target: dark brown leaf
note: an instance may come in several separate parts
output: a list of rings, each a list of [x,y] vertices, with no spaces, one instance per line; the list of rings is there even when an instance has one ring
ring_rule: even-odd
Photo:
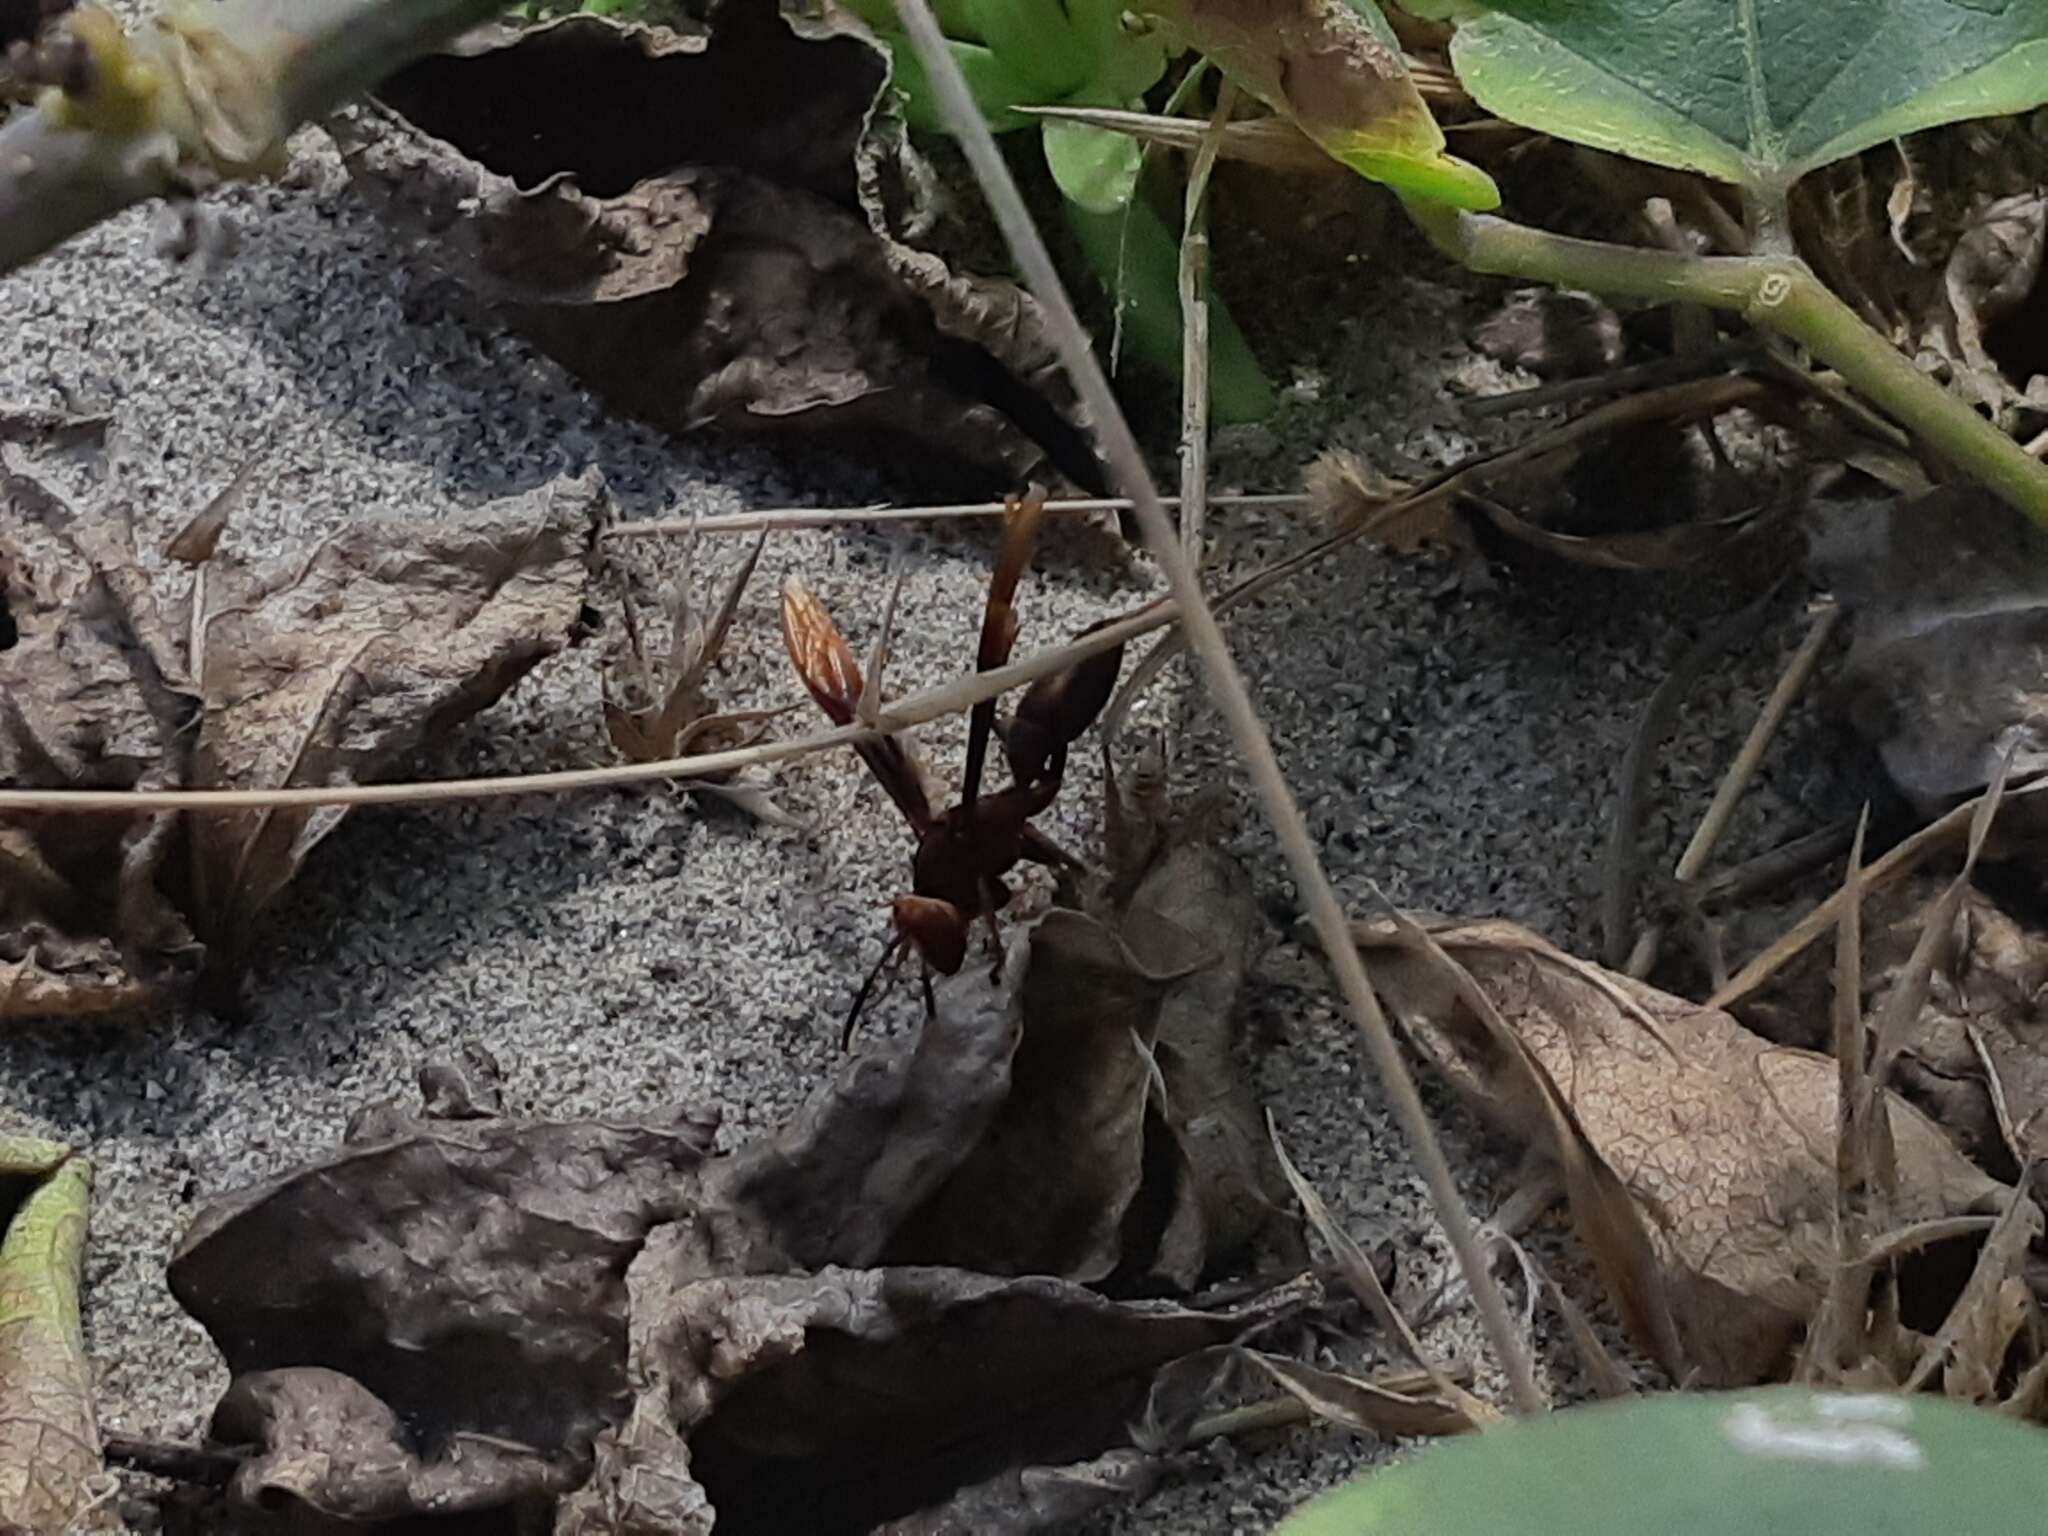
[[[1429,923],[1432,936],[1460,962],[1561,1095],[1589,1150],[1626,1191],[1677,1330],[1684,1360],[1708,1384],[1748,1383],[1781,1371],[1824,1293],[1837,1253],[1834,1228],[1836,1067],[1828,1057],[1773,1045],[1745,1031],[1724,1013],[1699,1007],[1570,957],[1508,922]],[[1559,1158],[1556,1115],[1520,1062],[1455,994],[1441,972],[1396,944],[1383,926],[1363,925],[1360,939],[1375,946],[1374,977],[1398,1022],[1461,1091],[1509,1134]],[[1891,1211],[1900,1222],[2000,1210],[2007,1188],[1969,1165],[1928,1118],[1894,1096],[1887,1096],[1899,1180]]]
[[[910,151],[878,102],[889,66],[871,35],[837,13],[783,19],[772,0],[746,0],[714,9],[704,29],[687,35],[581,15],[530,30],[490,29],[397,74],[380,88],[379,103],[334,125],[356,182],[377,208],[543,348],[623,410],[678,432],[702,427],[830,433],[922,482],[981,492],[1007,489],[1052,465],[1090,485],[1101,479],[1036,304],[1010,283],[962,277],[891,236],[891,226],[924,221],[922,207],[894,214],[928,175],[908,171]],[[521,102],[512,131],[503,104]]]
[[[1242,869],[1213,846],[1189,842],[1167,852],[1112,923],[1059,908],[1033,928],[1015,985],[1021,1032],[1010,1067],[1010,1090],[974,1151],[895,1237],[887,1252],[894,1262],[943,1262],[1006,1273],[1050,1273],[1119,1290],[1190,1289],[1216,1265],[1237,1256],[1273,1224],[1280,1182],[1239,1053],[1239,1000],[1261,924]]]
[[[875,1525],[928,1508],[1013,1467],[1075,1462],[1127,1443],[1128,1425],[1142,1410],[1154,1372],[1171,1359],[1236,1338],[1311,1304],[1315,1287],[1305,1282],[1229,1312],[1201,1313],[1159,1303],[1118,1303],[1049,1276],[999,1279],[947,1268],[905,1268],[686,1282],[659,1310],[670,1321],[649,1339],[638,1360],[688,1438],[691,1469],[717,1509],[719,1536],[777,1536],[799,1529],[820,1536],[861,1536]]]
[[[1626,350],[1621,321],[1612,308],[1588,294],[1543,288],[1518,290],[1508,295],[1500,307],[1478,324],[1473,333],[1474,346],[1481,354],[1546,379],[1601,373],[1619,366]]]
[[[1930,973],[1925,999],[1905,1031],[1892,1085],[1936,1119],[1978,1164],[2016,1174],[2019,1163],[2048,1158],[2048,931],[1974,884],[1962,890],[1941,957]],[[1929,870],[1869,895],[1864,919],[1866,1007],[1881,1012],[1899,987],[1921,933],[1941,903],[1950,878]],[[1799,1046],[1815,1043],[1801,1025],[1819,988],[1814,961],[1803,957],[1739,1010],[1774,1039]]]
[[[319,1528],[328,1521],[358,1526],[398,1520],[427,1509],[446,1517],[523,1505],[538,1512],[576,1482],[576,1466],[513,1441],[463,1432],[448,1434],[431,1457],[419,1455],[420,1427],[403,1425],[391,1408],[349,1375],[319,1367],[302,1366],[238,1374],[214,1411],[208,1434],[218,1444],[255,1448],[230,1480],[229,1499],[243,1510],[287,1523]]]
[[[1843,680],[1853,722],[1877,747],[1887,770],[1903,790],[1930,808],[1983,788],[2009,751],[2015,783],[2048,764],[2048,685],[2044,685],[2039,655],[2048,643],[2048,538],[1994,496],[1963,487],[1945,487],[1908,502],[1846,504],[1815,536],[1814,568],[1845,605],[1855,637]]]
[[[975,1153],[1012,1088],[1006,1066],[1019,1038],[1009,998],[979,968],[940,983],[936,1016],[915,1040],[887,1041],[848,1063],[783,1134],[720,1158],[705,1157],[715,1120],[656,1125],[419,1119],[386,1104],[361,1111],[340,1154],[210,1206],[172,1260],[172,1291],[215,1337],[237,1378],[217,1429],[259,1442],[240,1495],[382,1524],[451,1506],[484,1513],[538,1505],[566,1486],[555,1529],[594,1536],[719,1532],[848,1531],[929,1511],[933,1522],[1066,1509],[1123,1485],[1121,1472],[1065,1469],[1123,1446],[1158,1366],[1315,1304],[1312,1281],[1223,1312],[1119,1302],[1045,1275],[1007,1280],[941,1267],[871,1267],[906,1218]],[[424,1089],[471,1117],[489,1086],[456,1094],[440,1068],[421,1074]]]
[[[702,1127],[501,1120],[430,1121],[385,1111],[355,1128],[359,1139],[330,1158],[217,1202],[202,1213],[170,1262],[169,1283],[180,1304],[208,1329],[237,1376],[310,1364],[341,1372],[398,1412],[419,1445],[459,1432],[503,1437],[575,1465],[628,1404],[626,1270],[652,1226],[688,1211],[709,1135]]]
[[[207,707],[192,769],[198,782],[231,787],[365,782],[436,735],[494,703],[534,666],[569,642],[585,600],[588,553],[602,492],[594,475],[454,518],[430,522],[360,520],[323,539],[313,552],[254,569],[221,559],[208,568],[206,654],[199,672]],[[213,969],[233,974],[252,923],[345,814],[331,808],[209,817],[194,857],[192,917]]]
[[[1986,347],[1986,336],[2000,320],[2026,303],[2040,280],[2048,244],[2048,196],[2037,190],[1994,200],[1982,210],[1956,242],[1945,269],[1943,283],[1952,318],[1961,374],[1973,393],[1995,413],[2022,399],[2037,409],[2048,406],[2048,396],[2028,391],[2029,379],[2008,380]]]

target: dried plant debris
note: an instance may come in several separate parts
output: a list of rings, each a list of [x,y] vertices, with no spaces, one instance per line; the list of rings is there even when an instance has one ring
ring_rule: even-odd
[[[976,965],[937,984],[934,1013],[908,1054],[893,1048],[856,1059],[781,1137],[725,1159],[716,1175],[722,1200],[757,1212],[793,1244],[768,1264],[945,1264],[1004,1273],[1049,1273],[1119,1292],[1185,1291],[1269,1240],[1282,1266],[1300,1258],[1290,1225],[1279,1218],[1285,1195],[1242,1062],[1240,991],[1262,928],[1243,870],[1213,846],[1190,841],[1165,852],[1122,909],[1100,918],[1057,908],[1016,941],[1003,982]]]
[[[1176,1007],[1209,1006],[1182,988],[1216,967],[1241,980],[1244,955],[1178,936],[1177,969],[1139,971],[1112,928],[1069,912],[1046,922],[1055,958],[1072,923],[1090,924],[1089,952],[1143,1009],[1101,997],[1099,1032],[1123,1055],[1061,1053],[1062,1032],[1084,1034],[1071,999],[1041,1025],[1044,953],[1036,931],[1016,941],[1009,987],[977,965],[939,983],[925,1029],[852,1057],[783,1133],[722,1156],[709,1156],[716,1118],[679,1114],[663,1124],[556,1123],[491,1116],[487,1061],[427,1068],[421,1081],[459,1120],[366,1110],[339,1154],[217,1203],[201,1216],[171,1264],[172,1291],[212,1334],[236,1375],[213,1438],[255,1446],[229,1489],[243,1513],[290,1508],[374,1525],[442,1509],[555,1511],[560,1532],[859,1532],[900,1519],[908,1530],[1032,1530],[1061,1508],[1146,1481],[1140,1462],[1095,1463],[1125,1447],[1158,1367],[1314,1304],[1311,1281],[1220,1312],[1114,1299],[1044,1271],[1048,1254],[1158,1290],[1245,1246],[1249,1230],[1226,1167],[1220,1208],[1186,1173],[1236,1116],[1206,1073],[1185,1074],[1185,1119],[1125,1093],[1125,1058],[1165,1076],[1169,1038],[1196,1057],[1216,1027],[1171,1022]],[[999,1136],[1020,1137],[1017,1113],[1037,1114],[1139,1178],[1095,1180],[1082,1210],[1045,1170],[1019,1169]],[[964,1212],[947,1193],[962,1178],[997,1210]],[[1209,876],[1211,903],[1241,900],[1243,875]],[[987,1271],[903,1260],[970,1250]],[[1019,1071],[1034,1034],[1049,1035],[1045,1063]],[[1059,1094],[1030,1076],[1058,1066],[1071,1073]],[[1166,863],[1160,880],[1199,889],[1201,878]]]
[[[931,182],[886,111],[887,52],[842,12],[780,15],[774,0],[718,0],[703,30],[687,34],[584,14],[525,29],[487,29],[387,80],[375,104],[334,124],[356,182],[394,224],[420,238],[428,254],[618,408],[667,428],[825,432],[936,489],[988,494],[1053,469],[1099,493],[1103,479],[1035,303],[1010,282],[956,275],[894,234],[930,223],[923,197]]]
[[[620,561],[608,562],[621,617],[606,655],[603,709],[606,732],[617,751],[628,760],[645,763],[742,747],[757,742],[780,709],[724,711],[714,705],[710,684],[766,539],[765,528],[727,581],[708,622],[694,601],[688,557],[695,549],[695,539],[686,542],[684,568],[667,587],[664,603],[667,625],[665,660],[658,664],[648,655],[655,638],[649,633],[635,592],[638,574]],[[795,828],[802,825],[772,799],[762,778],[731,772],[715,777],[690,780],[683,787],[716,795],[771,825]]]
[[[0,1531],[37,1533],[96,1527],[95,1496],[102,1473],[99,1438],[92,1400],[92,1375],[80,1324],[80,1284],[93,1169],[86,1158],[61,1145],[26,1137],[0,1135]]]
[[[1729,1018],[1565,954],[1512,923],[1431,921],[1421,926],[1454,964],[1451,974],[1408,935],[1384,922],[1360,924],[1360,939],[1375,948],[1374,981],[1403,1030],[1485,1116],[1559,1165],[1571,1195],[1574,1219],[1636,1341],[1673,1375],[1711,1385],[1747,1384],[1781,1374],[1825,1294],[1837,1257],[1835,1223],[1837,1068],[1832,1058],[1763,1041]],[[1931,1120],[1900,1098],[1887,1096],[1898,1183],[1889,1210],[1898,1226],[2003,1211],[2012,1192],[1970,1164]],[[1939,1318],[1950,1297],[1902,1299]]]
[[[1848,712],[1859,732],[1874,743],[1891,778],[1924,809],[1944,808],[1953,799],[1983,790],[2008,753],[2015,783],[2048,765],[2048,683],[2040,662],[2048,637],[2048,536],[1987,492],[1947,486],[1908,501],[1844,504],[1817,527],[1812,568],[1833,589],[1851,619],[1853,643],[1842,681]]]
[[[898,1233],[888,1252],[894,1260],[1063,1276],[1118,1291],[1185,1291],[1273,1231],[1285,1194],[1240,1057],[1241,993],[1263,929],[1244,871],[1216,847],[1191,841],[1163,853],[1121,909],[1102,918],[1057,908],[1033,928],[1013,987],[1019,1027],[1008,1093],[973,1152]]]
[[[363,782],[502,696],[527,670],[571,640],[583,612],[587,557],[600,490],[593,476],[438,522],[361,520],[307,548],[258,566],[234,557],[231,539],[196,568],[183,603],[160,606],[119,518],[77,513],[31,478],[10,468],[0,471],[0,590],[14,641],[0,656],[0,778],[16,787],[118,789],[332,785]],[[345,814],[333,808],[204,815],[9,816],[1,820],[0,1016],[77,1016],[130,1008],[177,995],[203,979],[213,999],[229,1000],[258,917]]]
[[[1157,1459],[1137,1450],[1117,1450],[1070,1466],[1018,1468],[956,1493],[941,1505],[878,1527],[874,1536],[1023,1536],[1033,1532],[1072,1531],[1074,1523],[1107,1506],[1144,1497],[1157,1484],[1162,1470]]]
[[[1604,372],[1622,365],[1627,350],[1622,321],[1611,307],[1587,293],[1546,288],[1527,288],[1511,291],[1499,308],[1474,327],[1473,342],[1480,354],[1547,379],[1568,378]]]
[[[1798,242],[1828,283],[1921,363],[2009,431],[2034,432],[2048,416],[2048,361],[2040,318],[2048,290],[2042,279],[2048,185],[2048,130],[2038,113],[1954,124],[1876,148],[1806,179],[1792,197]]]
[[[1978,883],[1964,888],[1927,980],[1924,1001],[1906,1029],[1891,1085],[1933,1116],[1975,1162],[2005,1177],[2017,1177],[2022,1166],[2048,1158],[2048,935],[2025,900],[2004,901]],[[1931,870],[1870,892],[1863,917],[1865,1015],[1879,1015],[1902,982],[1926,925],[1938,915],[1951,879]],[[1825,987],[1825,959],[1810,951],[1781,972],[1770,986],[1737,1007],[1745,1022],[1784,1043],[1818,1048],[1826,1032],[1826,1009],[1815,1004]]]

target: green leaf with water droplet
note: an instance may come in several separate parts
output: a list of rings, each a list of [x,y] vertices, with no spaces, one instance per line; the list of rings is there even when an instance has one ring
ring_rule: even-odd
[[[1782,1532],[1810,1536],[1877,1536],[1882,1533],[2037,1531],[2048,1503],[2048,1432],[1991,1412],[1923,1395],[1851,1394],[1782,1387],[1739,1393],[1673,1393],[1521,1420],[1479,1435],[1437,1445],[1396,1466],[1375,1471],[1305,1506],[1276,1527],[1271,1536],[1637,1536],[1752,1536]]]

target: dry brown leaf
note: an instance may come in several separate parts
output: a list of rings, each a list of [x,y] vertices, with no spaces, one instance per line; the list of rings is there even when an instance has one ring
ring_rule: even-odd
[[[1942,953],[1913,1021],[1905,1025],[1892,1085],[1936,1119],[1977,1163],[2013,1173],[2021,1162],[2048,1157],[2048,931],[1974,884],[1961,891]],[[1872,1011],[1884,1009],[1902,982],[1914,949],[1951,883],[1947,875],[1928,870],[1868,897],[1865,993]],[[1797,1028],[1817,990],[1812,962],[1802,959],[1740,1009],[1744,1016],[1785,1044],[1811,1044]]]
[[[1669,1304],[1685,1365],[1707,1384],[1753,1383],[1781,1372],[1825,1292],[1834,1262],[1836,1065],[1826,1056],[1779,1047],[1750,1034],[1729,1017],[1572,959],[1512,923],[1429,923],[1431,936],[1461,963],[1565,1101],[1591,1152],[1627,1193],[1655,1268],[1651,1281]],[[1388,927],[1366,923],[1359,937],[1375,950],[1374,979],[1402,1028],[1481,1112],[1511,1135],[1561,1159],[1556,1116],[1519,1060],[1457,995],[1440,970],[1403,947]],[[1892,1212],[1904,1221],[2002,1209],[2008,1190],[1967,1163],[1930,1120],[1903,1101],[1887,1096],[1899,1177]]]
[[[1122,909],[1105,920],[1057,908],[1035,927],[1014,985],[1020,1032],[1007,1097],[975,1151],[899,1234],[888,1252],[892,1262],[942,1262],[1003,1272],[1048,1273],[1121,1290],[1190,1289],[1219,1263],[1237,1256],[1273,1224],[1277,1179],[1239,1053],[1240,995],[1262,925],[1243,870],[1213,846],[1187,841],[1165,853]]]
[[[896,232],[929,224],[928,178],[880,103],[889,57],[866,30],[839,11],[781,18],[772,3],[722,7],[688,34],[580,14],[530,29],[486,28],[384,82],[376,103],[333,124],[356,184],[384,215],[536,343],[620,409],[677,432],[704,428],[827,434],[936,490],[980,494],[1009,489],[1052,468],[1098,491],[1103,481],[1036,303],[1009,281],[955,275],[938,256],[910,248]],[[504,102],[522,102],[517,133],[502,131]]]
[[[1497,310],[1474,327],[1473,344],[1481,354],[1546,379],[1572,377],[1608,371],[1621,365],[1626,348],[1620,318],[1610,306],[1588,294],[1549,288],[1529,288],[1510,292]]]
[[[1851,719],[1876,746],[1891,777],[1923,807],[1945,807],[1950,798],[1981,790],[2009,752],[2015,783],[2048,766],[2048,695],[2038,657],[2048,641],[2048,537],[1992,495],[1961,487],[1945,487],[1909,501],[1845,505],[1817,530],[1812,567],[1842,601],[1855,637],[1843,680]]]
[[[2002,318],[2025,303],[2040,278],[2048,242],[2048,195],[2037,190],[1994,200],[1980,212],[1957,241],[1942,276],[1965,382],[1995,414],[2023,398],[2037,407],[2048,407],[2048,393],[2036,396],[2026,379],[2008,382],[1985,346],[1986,334]]]
[[[79,515],[32,478],[9,469],[0,478],[0,582],[18,639],[0,655],[0,778],[20,788],[269,787],[363,782],[499,697],[540,660],[568,644],[580,618],[598,488],[594,479],[564,484],[438,523],[360,520],[304,550],[256,567],[216,550],[195,579],[183,611],[162,612],[119,520]],[[345,813],[324,809],[173,817],[11,815],[0,826],[0,961],[14,968],[0,995],[0,1017],[108,1012],[179,993],[203,975],[215,999],[228,1001],[260,915]]]
[[[1156,1486],[1165,1470],[1157,1458],[1129,1449],[1111,1451],[1087,1461],[1065,1466],[1039,1466],[1016,1469],[954,1494],[944,1504],[877,1527],[872,1536],[1029,1536],[1030,1532],[1069,1532],[1088,1516],[1108,1506],[1142,1498]]]
[[[1328,450],[1311,463],[1306,476],[1307,489],[1325,520],[1335,529],[1366,527],[1365,536],[1407,554],[1432,543],[1468,556],[1478,551],[1469,526],[1456,510],[1454,495],[1410,498],[1413,486],[1383,474],[1359,455],[1345,450]]]
[[[1159,1366],[1316,1305],[1320,1291],[1306,1280],[1230,1310],[1194,1311],[1156,1302],[1122,1304],[1044,1274],[1008,1280],[935,1265],[876,1265],[897,1232],[976,1151],[1012,1088],[1005,1068],[1019,1036],[1008,997],[977,966],[938,985],[936,1015],[916,1038],[885,1041],[850,1060],[784,1132],[719,1158],[708,1155],[717,1117],[680,1115],[660,1124],[525,1121],[493,1117],[486,1060],[423,1070],[422,1088],[460,1120],[413,1116],[383,1105],[361,1113],[342,1152],[210,1206],[171,1262],[172,1290],[220,1344],[236,1377],[215,1429],[255,1448],[229,1491],[236,1504],[385,1522],[453,1508],[493,1517],[559,1500],[556,1530],[610,1536],[738,1531],[855,1533],[927,1511],[925,1530],[956,1529],[967,1511],[1016,1517],[1125,1485],[1121,1462],[1095,1474],[1074,1466],[1125,1445]],[[1041,1229],[1020,1218],[1017,1237],[1036,1242]]]

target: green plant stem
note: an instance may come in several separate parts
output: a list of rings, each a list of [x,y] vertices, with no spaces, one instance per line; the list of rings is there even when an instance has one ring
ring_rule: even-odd
[[[1447,254],[1470,270],[1656,303],[1698,303],[1741,314],[1752,323],[1792,340],[1836,370],[1852,388],[1889,413],[1947,462],[2044,526],[2048,526],[2048,469],[1964,402],[1926,375],[1863,322],[1796,257],[1698,257],[1560,236],[1489,215],[1475,215],[1416,200],[1403,200],[1411,219]]]

